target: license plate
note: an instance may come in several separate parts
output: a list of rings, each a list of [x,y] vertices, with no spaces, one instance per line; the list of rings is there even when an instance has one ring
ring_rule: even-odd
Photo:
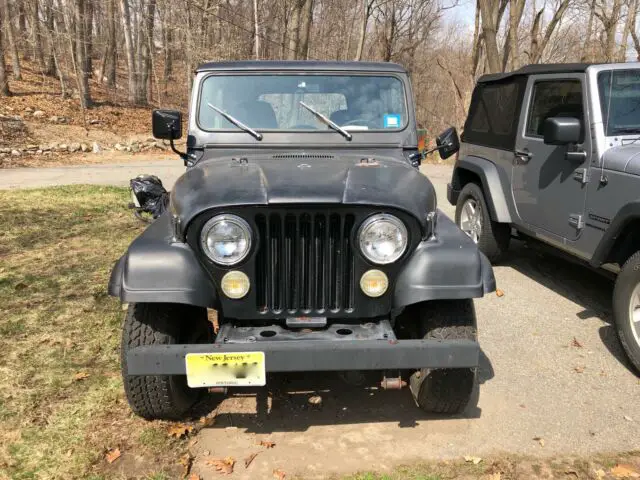
[[[264,352],[241,352],[237,353],[190,353],[185,356],[187,381],[189,387],[193,388],[204,387],[257,386],[264,386],[266,383],[265,356]]]

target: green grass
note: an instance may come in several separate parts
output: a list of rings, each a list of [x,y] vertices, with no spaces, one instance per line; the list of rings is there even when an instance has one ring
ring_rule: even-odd
[[[124,453],[132,451],[139,455],[166,449],[169,442],[159,429],[132,417],[124,401],[119,370],[119,345],[122,310],[118,301],[107,296],[107,284],[113,262],[125,251],[130,241],[142,231],[142,226],[126,208],[128,199],[126,189],[103,187],[74,186],[36,190],[0,192],[0,349],[0,479],[5,475],[14,479],[47,478],[85,478],[110,467],[105,464],[103,452],[118,445]],[[155,460],[150,460],[149,472],[159,470]],[[73,377],[79,373],[88,373],[88,377],[78,381]]]

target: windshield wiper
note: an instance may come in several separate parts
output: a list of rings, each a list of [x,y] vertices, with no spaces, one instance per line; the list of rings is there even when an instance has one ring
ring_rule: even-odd
[[[300,105],[301,105],[309,111],[317,118],[331,128],[339,133],[343,136],[348,140],[352,140],[352,135],[347,131],[341,127],[324,115],[318,112],[311,107],[307,105],[303,102],[299,101]]]
[[[242,130],[248,133],[254,137],[259,141],[263,139],[263,136],[258,132],[243,123],[222,110],[216,107],[210,103],[207,103],[208,106],[222,116],[227,120]]]

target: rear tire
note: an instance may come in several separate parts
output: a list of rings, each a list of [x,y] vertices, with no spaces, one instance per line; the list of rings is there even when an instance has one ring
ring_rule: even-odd
[[[478,184],[470,182],[465,185],[459,194],[456,206],[455,219],[457,225],[471,238],[476,242],[479,248],[492,263],[499,261],[508,249],[511,236],[511,230],[510,225],[493,221],[490,217],[482,189]],[[468,220],[469,216],[477,218],[477,222]],[[475,216],[469,214],[473,211]]]
[[[146,419],[161,419],[174,420],[183,418],[186,412],[206,393],[206,389],[193,389],[187,386],[186,376],[182,375],[127,376],[127,352],[135,347],[147,345],[163,345],[187,343],[212,343],[214,338],[212,324],[208,321],[206,309],[187,305],[175,304],[139,304],[130,304],[124,321],[121,352],[121,367],[126,398],[133,412]]]
[[[622,345],[629,359],[639,374],[640,372],[640,250],[626,261],[617,277],[613,294],[613,308],[615,325]]]
[[[424,368],[414,372],[410,379],[410,389],[416,403],[420,408],[428,412],[448,414],[454,414],[462,412],[469,402],[474,391],[476,376],[476,368],[430,369]],[[471,299],[463,300],[447,300],[426,302],[420,306],[419,313],[423,339],[449,340],[458,339],[477,340],[475,310]]]

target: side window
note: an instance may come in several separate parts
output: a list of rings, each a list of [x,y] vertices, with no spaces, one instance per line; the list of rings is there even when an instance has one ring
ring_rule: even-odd
[[[526,135],[533,137],[542,137],[545,119],[553,117],[571,117],[576,118],[582,123],[584,132],[584,116],[582,90],[582,86],[579,80],[546,80],[534,82],[526,129]]]

